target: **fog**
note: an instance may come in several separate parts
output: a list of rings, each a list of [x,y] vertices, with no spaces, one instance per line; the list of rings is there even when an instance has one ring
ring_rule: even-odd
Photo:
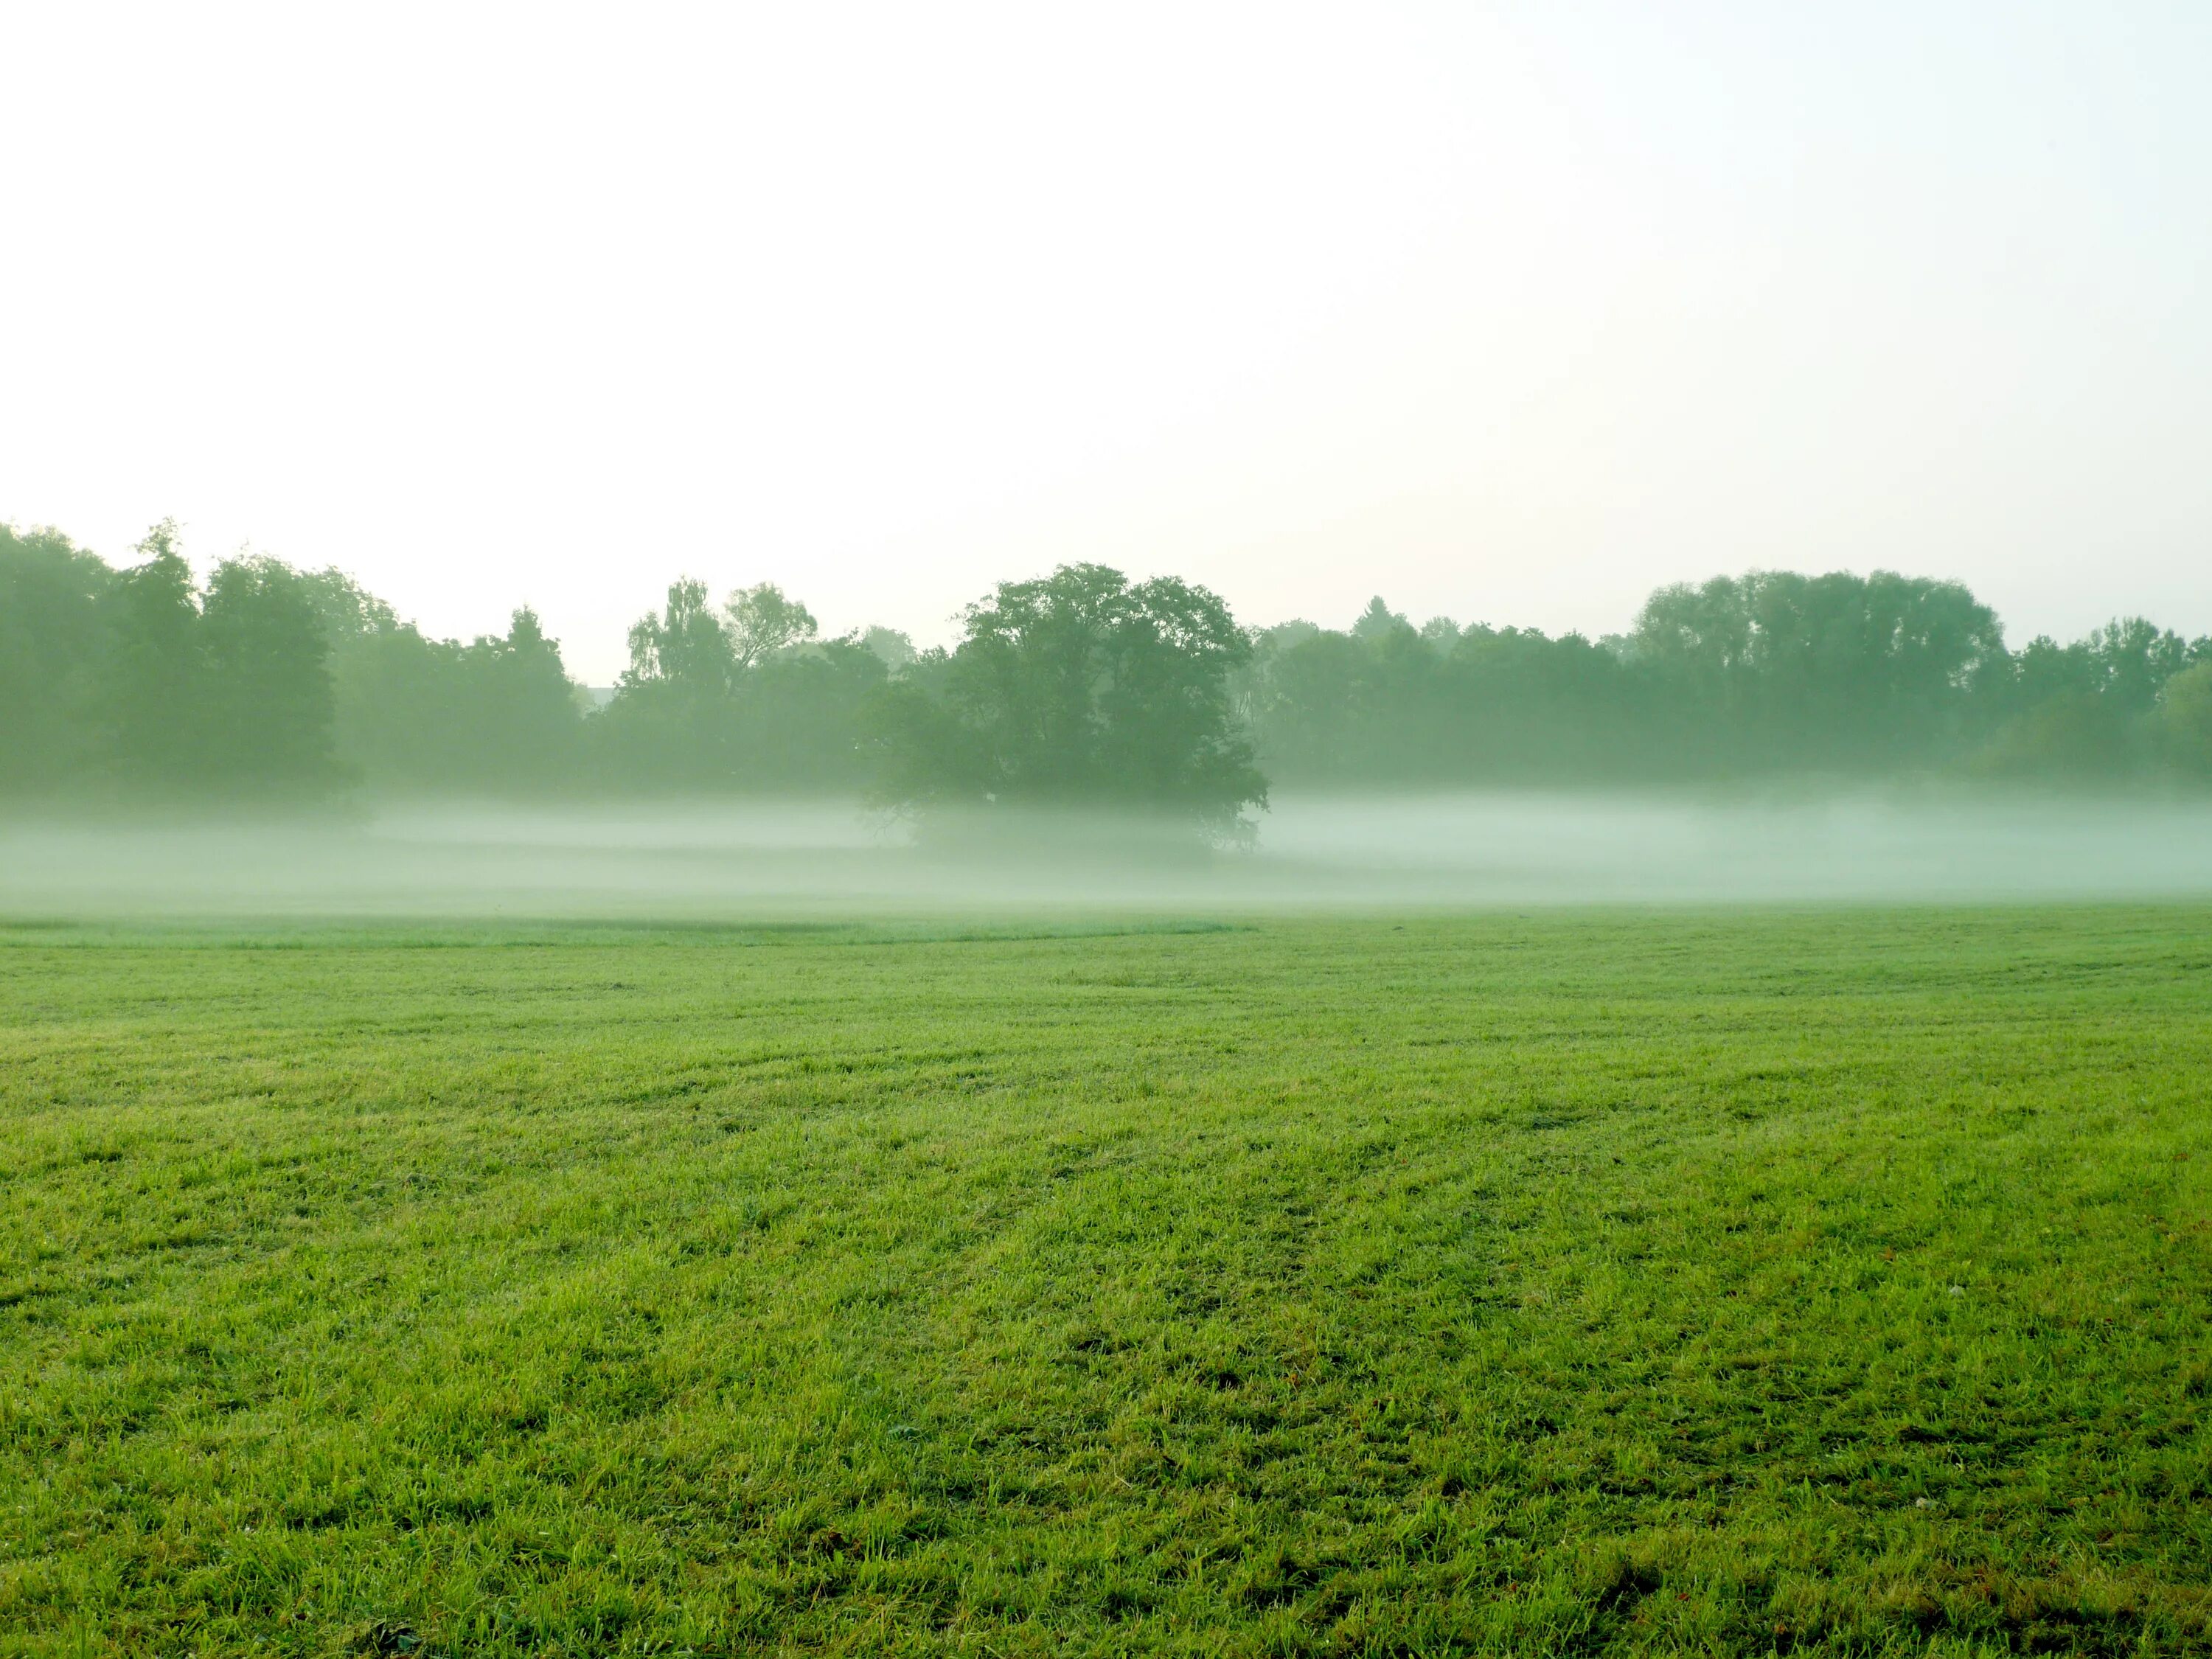
[[[1575,904],[2089,900],[2212,895],[2212,800],[1807,796],[1488,794],[1280,799],[1248,847],[1202,848],[1158,823],[1072,816],[912,824],[839,802],[653,804],[623,809],[447,805],[390,808],[350,820],[206,819],[162,828],[52,820],[0,825],[0,920],[374,917],[708,921],[801,916],[850,918],[1115,911],[1200,913]]]

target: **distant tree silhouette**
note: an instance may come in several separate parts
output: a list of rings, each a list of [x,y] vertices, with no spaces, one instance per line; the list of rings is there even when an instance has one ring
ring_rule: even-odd
[[[2112,781],[2157,768],[2172,755],[2169,723],[2155,718],[2162,691],[2195,661],[2212,658],[2211,641],[2191,643],[2139,617],[2116,620],[2069,646],[2039,635],[2007,662],[2002,686],[1992,698],[2007,718],[1974,762],[1975,770],[2005,776]]]
[[[794,645],[813,641],[817,634],[817,623],[804,605],[787,599],[775,584],[763,583],[733,594],[725,605],[726,630],[735,669],[742,672]]]
[[[1673,715],[1671,737],[1711,770],[1765,769],[1791,763],[1859,771],[1929,757],[1961,734],[1972,692],[2007,661],[1996,616],[1960,585],[1877,571],[1867,578],[1840,573],[1816,577],[1771,571],[1662,588],[1646,604],[1633,636],[1633,657]]]
[[[329,665],[330,644],[321,616],[297,573],[274,558],[252,557],[223,561],[213,571],[203,603],[200,627],[204,684],[202,740],[204,781],[210,787],[253,794],[319,793],[327,788],[335,777],[332,749],[334,695]]]
[[[136,545],[144,562],[120,572],[109,593],[111,650],[101,673],[108,753],[117,775],[128,786],[168,790],[185,788],[205,778],[208,673],[192,573],[177,548],[178,526],[165,520]]]
[[[0,523],[0,797],[78,787],[100,774],[106,759],[100,726],[101,668],[108,654],[106,612],[115,575],[102,561],[51,529],[22,532]]]
[[[1232,827],[1245,806],[1266,803],[1266,785],[1233,719],[1229,680],[1251,653],[1224,602],[1206,590],[1170,577],[1133,584],[1118,570],[1081,563],[1031,581],[1005,583],[964,614],[964,636],[954,652],[929,653],[884,695],[879,718],[890,798],[915,806],[999,802],[1121,806],[1166,811],[1219,830]]]
[[[2197,780],[2212,780],[2212,653],[2178,672],[2164,683],[2156,712],[2159,738],[2166,759],[2178,772]]]
[[[881,626],[871,626],[860,633],[857,642],[878,658],[887,668],[895,672],[915,661],[918,654],[911,639],[905,632]]]
[[[1996,616],[1959,584],[1893,574],[1753,572],[1655,591],[1630,632],[1601,640],[1432,617],[1418,628],[1378,595],[1341,631],[1298,620],[1243,634],[1216,595],[1170,577],[1139,583],[1095,563],[1002,586],[967,611],[957,647],[922,653],[890,628],[824,641],[809,608],[765,581],[713,602],[705,582],[684,577],[629,632],[629,665],[609,706],[586,718],[555,642],[526,606],[502,633],[462,641],[428,637],[348,575],[246,555],[218,563],[202,593],[166,520],[118,570],[55,532],[0,526],[0,804],[45,795],[264,799],[329,793],[862,792],[915,805],[1022,802],[1143,806],[1223,828],[1267,796],[1262,772],[1289,785],[1386,787],[1658,781],[1798,774],[1860,777],[1944,772],[2114,789],[2154,781],[2212,786],[2212,645],[2126,617],[2067,645],[2043,636],[2008,652]]]
[[[678,579],[668,587],[665,608],[659,617],[649,614],[631,627],[628,638],[630,664],[623,682],[625,689],[656,685],[675,688],[696,697],[726,692],[739,665],[727,630],[711,606],[706,582],[689,577]]]
[[[704,582],[686,577],[671,586],[662,611],[641,619],[629,632],[631,663],[611,705],[589,723],[597,776],[617,787],[686,792],[858,788],[863,781],[860,708],[888,672],[881,658],[850,638],[817,643],[817,623],[806,607],[768,582],[738,591],[716,612]]]
[[[1379,595],[1370,599],[1368,607],[1353,623],[1351,631],[1354,638],[1371,644],[1384,641],[1399,633],[1414,631],[1404,615],[1391,611]]]

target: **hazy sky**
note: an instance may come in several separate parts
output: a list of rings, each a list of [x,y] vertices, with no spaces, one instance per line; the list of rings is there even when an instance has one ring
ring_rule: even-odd
[[[784,583],[835,629],[880,620],[934,640],[990,581],[1085,557],[1213,584],[1247,621],[1346,620],[1376,591],[1416,615],[1617,629],[1655,583],[1750,566],[1911,569],[1967,580],[2023,638],[2139,611],[2195,634],[2212,617],[2212,4],[1889,3],[1165,6],[107,6],[76,1],[0,10],[0,518],[57,525],[112,557],[167,514],[203,561],[247,543],[306,566],[337,562],[441,634],[493,629],[527,599],[595,683],[619,667],[623,630],[675,574]]]

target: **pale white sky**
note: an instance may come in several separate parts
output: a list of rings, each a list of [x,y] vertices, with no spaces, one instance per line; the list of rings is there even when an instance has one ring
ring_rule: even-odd
[[[991,581],[1086,557],[1212,584],[1247,621],[1347,621],[1373,592],[1416,615],[1613,630],[1657,582],[1750,567],[1903,568],[1967,580],[2023,638],[2138,611],[2195,634],[2212,624],[2212,4],[1902,1],[1405,5],[117,6],[58,1],[0,11],[0,518],[55,525],[113,557],[167,514],[203,562],[245,543],[303,565],[340,564],[439,634],[496,629],[519,601],[536,604],[582,678],[611,678],[627,625],[677,574],[784,583],[834,630],[879,620],[933,641]]]

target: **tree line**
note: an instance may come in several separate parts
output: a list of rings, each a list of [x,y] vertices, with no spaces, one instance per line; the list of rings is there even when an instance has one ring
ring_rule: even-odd
[[[1376,599],[1347,631],[1294,623],[1260,633],[1239,705],[1271,774],[1282,781],[1333,784],[1647,781],[1802,774],[1863,778],[1911,773],[2108,784],[2127,779],[2212,778],[2212,637],[2190,641],[2139,617],[2116,621],[2069,645],[2042,635],[2008,651],[1997,617],[1960,584],[1877,571],[1868,576],[1763,571],[1656,591],[1628,633],[1595,639],[1432,619],[1418,629]]]
[[[1659,589],[1627,633],[1597,639],[1432,619],[1418,627],[1377,599],[1348,627],[1240,628],[1218,595],[1170,577],[1138,583],[1097,564],[1003,585],[966,611],[957,645],[921,652],[889,628],[825,639],[805,605],[766,583],[725,597],[685,578],[629,631],[629,665],[603,708],[574,683],[533,612],[516,610],[505,633],[463,641],[431,638],[337,570],[301,571],[264,556],[224,559],[200,583],[164,523],[118,568],[50,530],[0,532],[0,789],[9,799],[129,797],[231,801],[383,793],[610,794],[839,792],[917,807],[1018,802],[1145,806],[1225,828],[1279,783],[1348,788],[1669,781],[1814,773],[1841,778],[1935,774],[2091,783],[2212,778],[2212,646],[2130,617],[2068,645],[2043,637],[2008,650],[1996,617],[1960,584],[1895,574],[1756,573]]]

